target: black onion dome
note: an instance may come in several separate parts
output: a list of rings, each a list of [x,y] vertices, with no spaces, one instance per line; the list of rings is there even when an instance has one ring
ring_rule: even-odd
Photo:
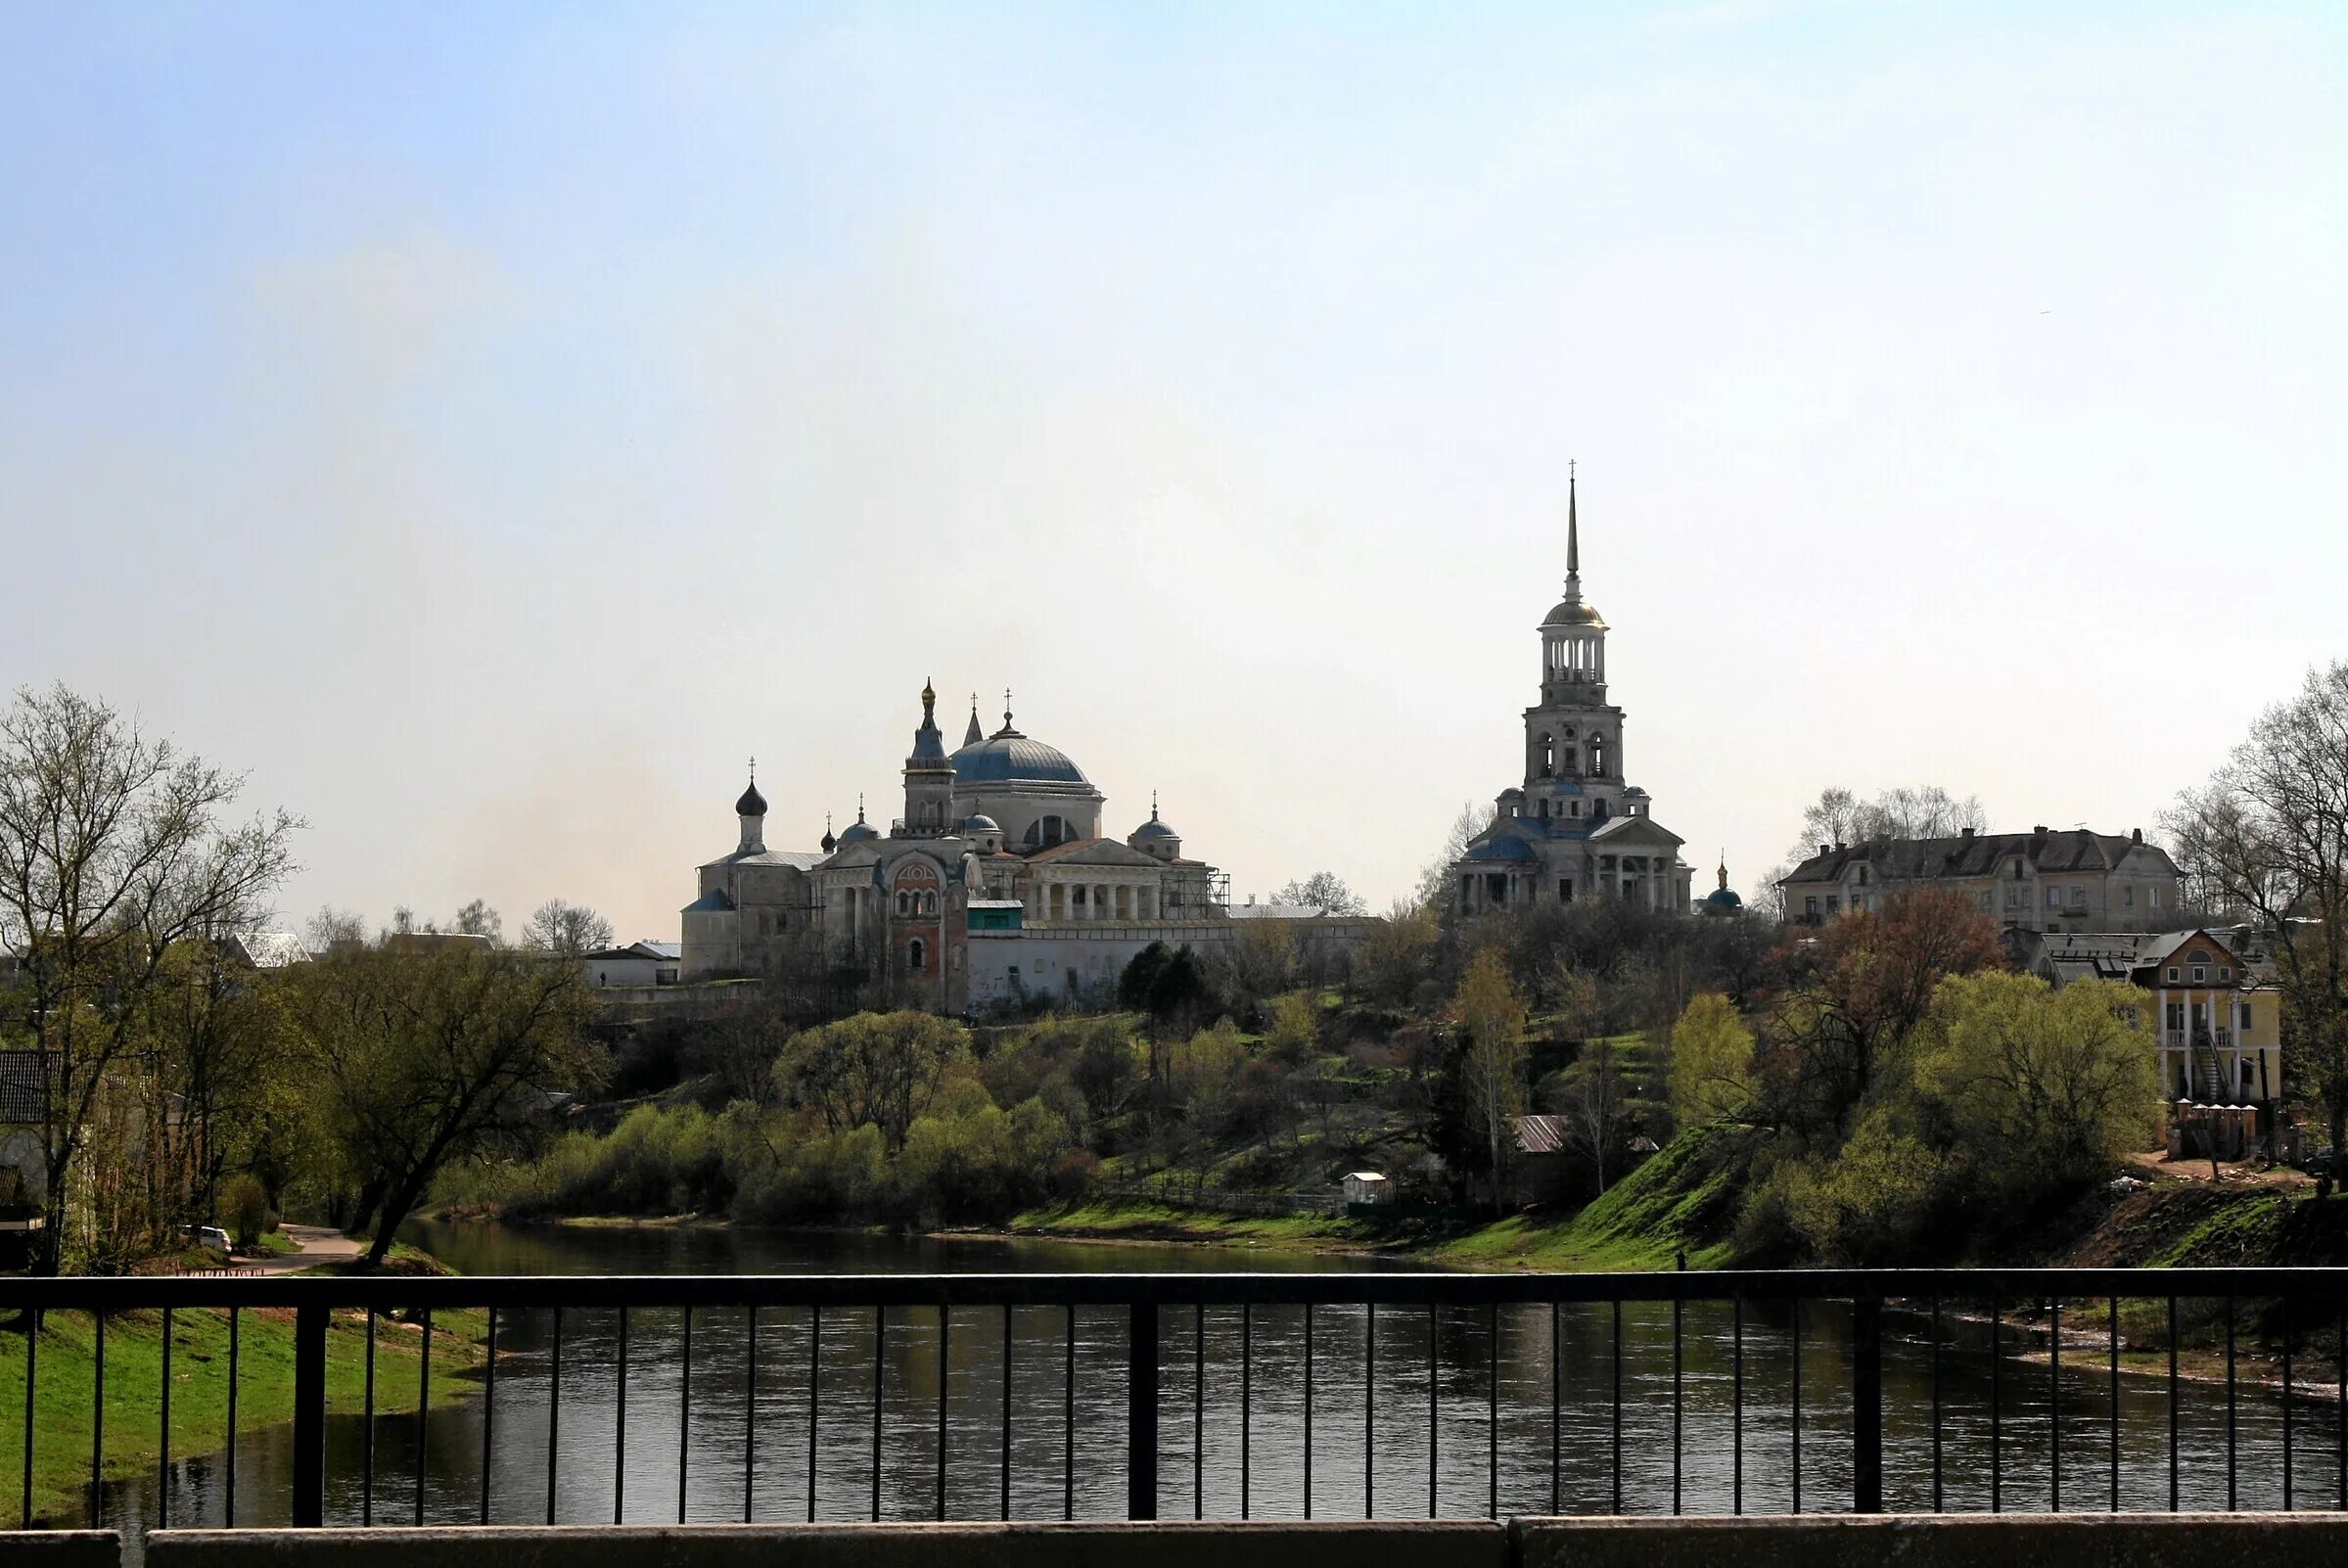
[[[749,816],[763,816],[767,810],[767,803],[757,789],[754,780],[737,801],[736,810],[738,815]]]

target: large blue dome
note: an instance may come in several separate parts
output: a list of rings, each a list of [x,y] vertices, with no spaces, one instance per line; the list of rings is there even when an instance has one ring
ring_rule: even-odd
[[[1030,782],[1086,785],[1090,783],[1078,765],[1062,751],[1007,728],[979,743],[962,747],[950,758],[959,785]]]

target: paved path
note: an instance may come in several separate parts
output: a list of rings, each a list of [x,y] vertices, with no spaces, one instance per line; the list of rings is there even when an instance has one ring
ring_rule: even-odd
[[[297,1253],[251,1260],[238,1259],[224,1272],[264,1275],[294,1273],[329,1262],[358,1258],[364,1253],[364,1244],[330,1227],[289,1224],[282,1227],[284,1233],[299,1243],[302,1250]]]

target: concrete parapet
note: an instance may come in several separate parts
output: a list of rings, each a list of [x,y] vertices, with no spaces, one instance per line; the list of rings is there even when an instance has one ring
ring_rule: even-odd
[[[0,1532],[0,1563],[10,1568],[119,1568],[121,1540],[116,1532],[109,1530]]]
[[[1512,1523],[1515,1568],[2188,1568],[2200,1562],[2348,1563],[2348,1516],[2336,1514],[2053,1514],[1519,1519]]]
[[[1509,1568],[1511,1543],[1506,1525],[1489,1522],[1266,1522],[754,1525],[657,1527],[512,1526],[305,1531],[200,1530],[156,1532],[147,1538],[147,1568]],[[61,1559],[58,1568],[86,1568],[82,1561]]]

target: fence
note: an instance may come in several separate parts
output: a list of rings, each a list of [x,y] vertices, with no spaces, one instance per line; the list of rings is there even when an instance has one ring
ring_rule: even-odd
[[[922,1509],[947,1518],[952,1453],[947,1422],[948,1352],[971,1332],[1000,1336],[999,1516],[1011,1517],[1013,1388],[1035,1386],[1036,1363],[1013,1364],[1012,1313],[1057,1321],[1061,1437],[1060,1515],[1076,1516],[1079,1450],[1079,1320],[1110,1328],[1123,1356],[1088,1372],[1122,1407],[1124,1517],[1158,1519],[1165,1486],[1163,1395],[1178,1375],[1191,1397],[1191,1513],[1203,1515],[1207,1313],[1237,1314],[1236,1364],[1218,1376],[1219,1424],[1235,1402],[1239,1514],[1261,1505],[1249,1427],[1266,1399],[1257,1380],[1262,1326],[1273,1313],[1301,1314],[1301,1379],[1282,1364],[1282,1395],[1301,1394],[1303,1517],[1313,1517],[1315,1462],[1358,1465],[1361,1515],[1396,1514],[1375,1467],[1424,1422],[1426,1515],[1439,1512],[1438,1485],[1483,1470],[1479,1512],[1503,1517],[1502,1494],[1502,1314],[1547,1323],[1545,1366],[1511,1365],[1512,1487],[1547,1462],[1549,1512],[1560,1511],[1568,1417],[1612,1476],[1595,1511],[1626,1511],[1625,1307],[1656,1331],[1636,1349],[1658,1367],[1668,1313],[1670,1364],[1634,1398],[1638,1463],[1661,1478],[1662,1404],[1668,1386],[1670,1512],[1683,1509],[1686,1314],[1700,1308],[1729,1323],[1726,1368],[1734,1511],[1747,1512],[1747,1429],[1758,1417],[1747,1322],[1767,1304],[1791,1305],[1790,1398],[1771,1418],[1791,1421],[1792,1510],[1885,1508],[1886,1317],[1906,1330],[1904,1368],[1929,1355],[1929,1379],[1903,1383],[1903,1429],[1929,1435],[1929,1509],[1948,1507],[1943,1357],[1960,1324],[1988,1332],[1988,1510],[2002,1511],[2013,1487],[2009,1308],[2026,1304],[2047,1321],[2025,1331],[2046,1352],[2051,1508],[2064,1508],[2065,1442],[2108,1450],[2108,1482],[2085,1498],[2088,1507],[2121,1509],[2122,1303],[2165,1304],[2168,1507],[2181,1505],[2179,1303],[2192,1303],[2215,1338],[2223,1302],[2225,1506],[2239,1506],[2240,1331],[2247,1306],[2280,1352],[2280,1505],[2300,1506],[2311,1417],[2329,1450],[2319,1505],[2348,1510],[2348,1270],[2325,1268],[2130,1270],[2095,1268],[1513,1275],[1434,1273],[0,1279],[0,1313],[87,1314],[96,1328],[90,1472],[94,1516],[104,1451],[107,1321],[159,1313],[165,1322],[157,1416],[169,1468],[172,1314],[220,1313],[228,1319],[228,1521],[236,1514],[235,1436],[241,1314],[291,1314],[291,1526],[326,1523],[329,1329],[336,1319],[366,1332],[365,1519],[375,1517],[376,1327],[393,1314],[421,1323],[429,1348],[434,1314],[484,1310],[488,1356],[482,1372],[480,1521],[489,1522],[490,1458],[499,1437],[499,1333],[528,1315],[552,1321],[546,1380],[546,1514],[554,1519],[567,1323],[610,1315],[613,1517],[623,1516],[632,1314],[678,1314],[686,1418],[676,1423],[677,1516],[696,1462],[741,1477],[743,1519],[755,1516],[761,1332],[787,1314],[808,1352],[805,1446],[810,1518],[819,1452],[869,1445],[869,1518],[883,1517],[884,1355],[918,1324],[936,1356],[934,1453],[920,1455]],[[720,1323],[746,1353],[741,1453],[693,1453],[694,1336]],[[1451,1372],[1484,1407],[1479,1453],[1445,1442],[1436,1361],[1438,1320],[1474,1326],[1488,1360]],[[1822,1416],[1804,1402],[1805,1304],[1848,1304],[1849,1332],[1833,1346],[1837,1407]],[[1802,1493],[1804,1436],[1849,1445],[1848,1490],[1827,1498]],[[21,1511],[32,1522],[40,1336],[25,1336]],[[822,1352],[845,1323],[870,1327],[870,1380],[847,1396]],[[2083,1432],[2063,1415],[2065,1366],[2110,1388],[2108,1432]],[[1380,1401],[1399,1345],[1413,1350],[1424,1324],[1424,1404]],[[1348,1400],[1359,1389],[1359,1423],[1332,1436],[1323,1407],[1338,1376],[1328,1346],[1343,1340]],[[425,1424],[431,1416],[431,1355],[419,1362],[415,1517],[423,1523]],[[1567,1312],[1611,1330],[1583,1348],[1567,1401]],[[2329,1331],[2333,1387],[2303,1393],[2314,1345]],[[1908,1446],[1917,1506],[1926,1500],[1921,1442]],[[897,1409],[898,1445],[930,1411]],[[890,1503],[904,1512],[907,1469],[900,1463]],[[1545,1433],[1537,1390],[1546,1372]]]

